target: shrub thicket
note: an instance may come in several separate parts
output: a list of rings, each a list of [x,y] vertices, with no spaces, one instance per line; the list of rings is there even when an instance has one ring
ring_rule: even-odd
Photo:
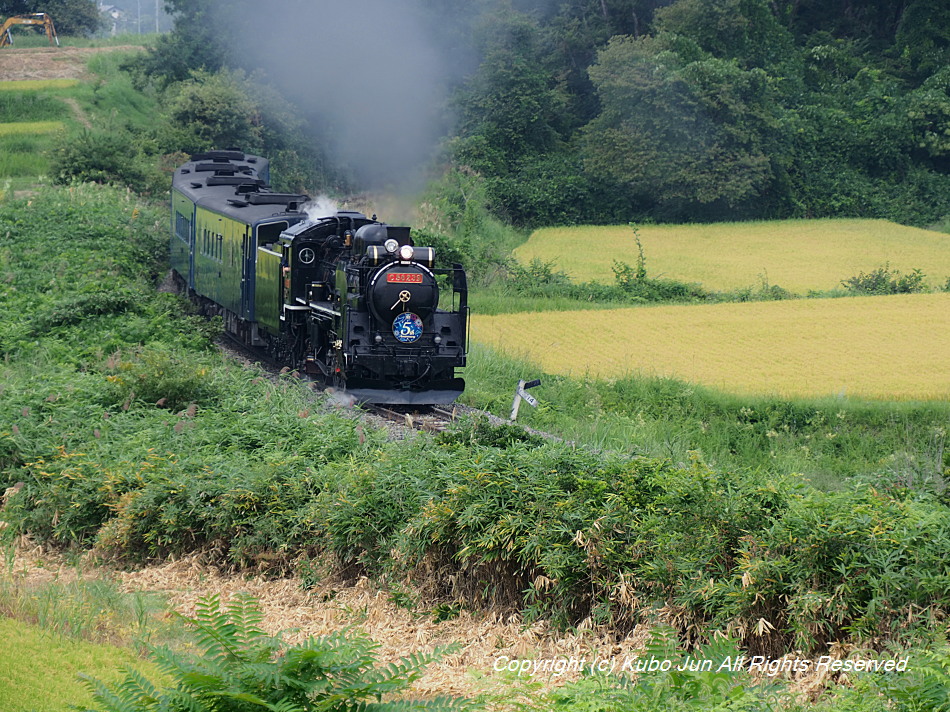
[[[302,407],[294,389],[274,390],[268,403],[254,384],[229,381],[229,403],[168,418],[167,411],[139,402],[106,418],[87,407],[85,428],[65,422],[76,407],[38,392],[25,412],[17,413],[8,398],[23,402],[23,383],[7,391],[2,415],[19,429],[5,434],[4,459],[17,465],[9,475],[27,483],[6,514],[21,530],[58,543],[83,542],[122,557],[149,558],[211,546],[232,562],[284,568],[300,554],[332,553],[346,572],[404,575],[421,567],[453,574],[454,586],[432,592],[438,597],[523,610],[528,617],[550,617],[568,626],[587,619],[623,630],[652,617],[661,607],[689,640],[725,629],[762,654],[818,650],[838,639],[879,647],[889,640],[921,639],[947,611],[950,582],[943,573],[950,564],[950,509],[931,496],[859,486],[853,492],[825,494],[797,482],[763,474],[717,472],[697,462],[686,468],[650,459],[630,459],[581,452],[565,445],[513,442],[505,436],[493,440],[506,447],[478,445],[487,435],[458,433],[429,447],[363,443],[351,422],[292,413],[274,418],[276,412]],[[47,421],[69,429],[66,440],[45,433]]]
[[[63,136],[50,152],[52,177],[56,183],[91,182],[128,187],[141,193],[161,194],[167,188],[161,175],[143,154],[141,138],[124,127],[82,129]]]
[[[884,265],[868,273],[862,272],[841,282],[842,286],[850,292],[857,294],[877,295],[898,294],[906,294],[927,291],[925,276],[920,269],[915,269],[909,274],[902,274],[900,270],[891,269],[889,264]]]
[[[662,614],[690,641],[728,630],[751,650],[773,655],[792,649],[816,651],[837,640],[882,647],[892,641],[925,640],[950,607],[950,507],[935,494],[894,481],[873,486],[855,480],[846,492],[819,493],[795,477],[707,466],[697,458],[687,464],[585,451],[474,422],[438,440],[390,443],[351,421],[320,411],[294,379],[272,383],[209,352],[208,330],[176,315],[182,302],[147,291],[164,249],[164,221],[117,190],[85,187],[40,192],[29,207],[18,202],[0,204],[0,319],[5,359],[0,368],[0,487],[23,482],[2,513],[11,530],[63,545],[80,544],[126,559],[161,557],[205,547],[235,564],[289,570],[300,556],[330,555],[349,573],[409,575],[437,570],[435,595],[450,603],[492,604],[570,625],[589,620],[623,629]],[[65,302],[64,291],[91,296],[93,283],[109,281],[108,299]],[[751,410],[741,412],[752,429],[767,427]],[[69,319],[70,308],[83,310],[80,322]]]

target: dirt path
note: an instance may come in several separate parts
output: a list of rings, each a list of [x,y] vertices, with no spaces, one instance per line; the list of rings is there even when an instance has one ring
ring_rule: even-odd
[[[86,129],[92,129],[92,124],[91,122],[76,100],[71,97],[59,97],[70,109],[77,121],[79,121]]]
[[[103,52],[141,50],[139,46],[113,46],[98,48],[63,47],[40,47],[26,48],[6,47],[0,50],[0,81],[44,80],[55,79],[87,79],[86,64],[91,56]]]

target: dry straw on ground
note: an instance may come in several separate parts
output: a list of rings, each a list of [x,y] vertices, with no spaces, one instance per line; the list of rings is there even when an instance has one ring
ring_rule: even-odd
[[[216,593],[224,602],[239,594],[248,594],[259,600],[264,617],[263,626],[268,633],[283,632],[286,640],[296,642],[352,626],[366,633],[379,644],[378,659],[386,664],[413,653],[431,651],[437,646],[457,644],[459,649],[428,668],[424,676],[412,686],[412,693],[419,696],[445,694],[469,696],[481,693],[512,694],[510,678],[493,670],[493,663],[502,656],[535,659],[617,657],[631,656],[641,650],[649,632],[643,626],[621,641],[589,631],[561,635],[543,623],[526,625],[516,616],[503,617],[495,614],[462,610],[456,618],[438,623],[426,610],[410,611],[393,604],[388,593],[364,578],[349,584],[331,577],[305,592],[298,578],[273,579],[224,572],[203,562],[200,555],[126,572],[87,567],[85,573],[65,563],[61,557],[37,547],[21,546],[16,552],[13,567],[6,573],[23,586],[72,581],[78,576],[113,575],[124,590],[164,593],[173,609],[190,616],[200,598]],[[577,678],[576,673],[555,677],[536,677],[532,681],[552,685]]]
[[[305,592],[298,578],[271,579],[242,573],[227,573],[203,562],[201,554],[129,571],[115,571],[89,560],[79,566],[21,536],[8,566],[0,570],[0,584],[16,587],[22,592],[52,584],[70,584],[82,578],[112,577],[125,592],[162,593],[172,608],[185,615],[194,615],[198,599],[217,593],[225,603],[237,594],[249,594],[260,601],[264,629],[271,634],[282,633],[287,641],[295,642],[353,626],[379,643],[378,660],[384,664],[413,653],[431,651],[434,647],[457,643],[459,651],[430,666],[425,674],[411,689],[412,696],[458,695],[463,696],[488,695],[490,709],[508,710],[540,691],[519,686],[511,675],[494,672],[493,663],[499,658],[540,660],[612,658],[621,661],[641,654],[651,632],[643,625],[622,640],[588,630],[561,635],[544,624],[525,625],[517,618],[465,611],[453,620],[438,622],[423,612],[412,613],[391,603],[389,595],[364,578],[351,584],[329,577],[318,586]],[[813,669],[781,676],[790,683],[789,692],[803,702],[816,699],[833,679],[846,683],[848,678]],[[539,683],[544,690],[577,678],[576,673],[557,676],[520,677],[523,682]],[[835,658],[847,658],[856,649],[835,643],[827,652]]]
[[[140,51],[144,48],[135,46],[87,47],[64,47],[4,48],[0,55],[0,82],[15,81],[27,81],[63,79],[83,79],[88,77],[86,64],[93,55],[104,52],[121,51]]]

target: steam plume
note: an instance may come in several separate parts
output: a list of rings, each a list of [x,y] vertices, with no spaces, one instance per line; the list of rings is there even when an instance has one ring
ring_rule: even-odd
[[[371,188],[399,188],[412,179],[414,172],[431,159],[445,129],[443,114],[451,71],[447,70],[433,32],[426,26],[432,15],[424,13],[423,0],[276,0],[272,2],[240,4],[242,11],[223,1],[218,9],[221,16],[252,30],[246,35],[254,41],[240,42],[240,62],[246,66],[262,68],[270,80],[310,117],[314,117],[331,141],[330,154]]]

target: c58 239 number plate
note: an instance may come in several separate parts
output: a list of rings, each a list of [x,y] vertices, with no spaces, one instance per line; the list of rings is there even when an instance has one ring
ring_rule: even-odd
[[[423,274],[419,273],[388,273],[386,276],[386,283],[412,284],[418,284],[423,282]]]

